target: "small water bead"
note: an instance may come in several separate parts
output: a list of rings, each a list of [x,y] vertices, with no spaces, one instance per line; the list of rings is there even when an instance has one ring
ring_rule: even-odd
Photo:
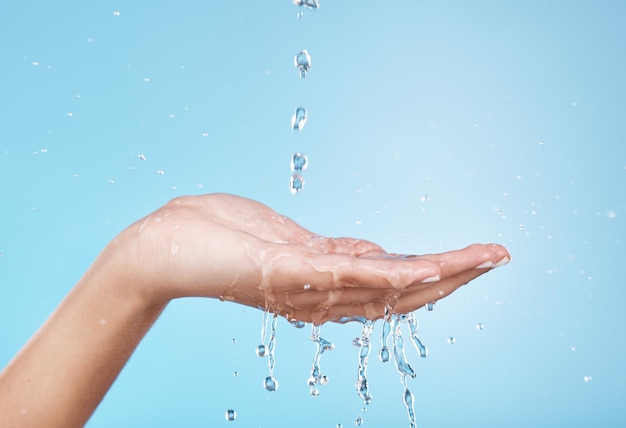
[[[266,349],[265,345],[261,344],[257,346],[256,351],[257,356],[262,357],[264,357],[266,354]]]
[[[591,376],[587,375],[583,377],[584,382],[587,383],[591,382],[592,378]]]
[[[228,421],[233,421],[236,419],[237,415],[236,411],[231,409],[230,409],[225,412],[225,419]]]
[[[290,322],[292,326],[299,329],[303,328],[306,326],[306,322],[303,321],[293,320]]]
[[[302,107],[298,107],[295,111],[291,119],[291,126],[292,130],[301,131],[306,124],[308,120],[308,113],[306,109]]]
[[[425,307],[427,311],[432,311],[434,308],[435,304],[434,302],[430,302],[425,304]]]
[[[476,329],[479,330],[479,331],[484,329],[484,325],[482,323],[478,323],[476,326]]]
[[[267,376],[264,381],[264,386],[267,391],[273,392],[277,390],[278,388],[278,381],[274,378],[271,376]]]
[[[354,422],[354,425],[357,426],[362,426],[364,421],[360,414],[357,414],[357,416]]]
[[[308,165],[308,159],[307,155],[299,153],[296,153],[292,155],[291,162],[291,170],[294,171],[301,172],[307,169]]]
[[[318,9],[320,5],[320,4],[319,0],[293,0],[293,4],[297,6],[302,6],[311,9]]]
[[[302,50],[295,55],[294,60],[294,65],[300,72],[300,77],[305,79],[307,73],[311,66],[311,58],[307,50]]]
[[[451,343],[451,345],[456,343],[456,341],[455,337],[450,336],[447,340],[450,345]]]
[[[304,184],[304,180],[301,174],[297,173],[295,173],[291,176],[290,183],[290,191],[292,194],[296,194],[303,190]]]

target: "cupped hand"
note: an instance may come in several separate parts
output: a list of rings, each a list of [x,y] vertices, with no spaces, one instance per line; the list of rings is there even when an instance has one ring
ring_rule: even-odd
[[[374,243],[358,239],[322,237],[307,230],[263,204],[241,197],[224,194],[178,197],[130,227],[117,238],[115,245],[123,250],[123,270],[150,299],[164,301],[187,296],[200,296],[218,298],[272,311],[289,319],[320,324],[327,321],[345,321],[361,318],[376,319],[384,317],[385,307],[396,313],[405,313],[441,299],[492,268],[506,264],[511,259],[508,251],[500,245],[491,244],[485,245],[475,244],[461,250],[419,256],[390,254]]]

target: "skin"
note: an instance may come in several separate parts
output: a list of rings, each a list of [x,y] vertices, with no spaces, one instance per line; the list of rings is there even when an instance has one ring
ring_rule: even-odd
[[[191,296],[223,299],[258,308],[266,308],[287,318],[319,324],[329,321],[344,321],[360,317],[383,318],[386,306],[394,313],[406,313],[438,300],[484,273],[509,261],[511,256],[503,246],[474,244],[464,249],[431,255],[409,256],[388,253],[374,243],[350,238],[327,238],[314,234],[260,203],[233,195],[214,194],[175,199],[125,230],[112,241],[44,324],[0,374],[0,421],[12,427],[79,427],[85,424],[141,340],[171,300]]]

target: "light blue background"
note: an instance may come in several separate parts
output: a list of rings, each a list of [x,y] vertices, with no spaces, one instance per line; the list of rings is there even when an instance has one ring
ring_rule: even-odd
[[[368,238],[395,252],[418,253],[446,251],[476,242],[503,242],[515,257],[510,265],[482,277],[435,306],[434,312],[417,311],[429,357],[419,360],[413,348],[407,353],[419,376],[411,382],[420,427],[462,426],[483,427],[623,426],[626,422],[624,280],[618,273],[625,262],[626,101],[626,3],[619,1],[413,1],[373,2],[323,1],[320,9],[298,19],[291,1],[28,1],[4,0],[0,17],[0,254],[0,366],[4,366],[57,305],[108,241],[126,226],[176,196],[218,191],[238,194],[262,201],[320,234]],[[92,427],[190,427],[351,426],[362,405],[354,390],[358,355],[350,342],[361,330],[357,324],[323,326],[323,336],[337,346],[322,358],[322,369],[331,379],[316,399],[309,396],[306,383],[314,350],[306,330],[296,330],[281,319],[277,334],[277,393],[267,393],[262,386],[268,363],[253,353],[260,339],[261,311],[210,300],[191,299],[173,302],[142,343],[87,426]],[[372,399],[363,426],[408,427],[397,372],[372,356],[369,370]],[[310,155],[304,192],[293,197],[289,192],[289,157],[297,150]],[[300,80],[292,58],[299,49],[309,49],[313,66],[306,80]],[[300,134],[291,133],[290,117],[298,105],[309,109],[309,122]],[[234,423],[223,419],[228,407],[239,413]]]

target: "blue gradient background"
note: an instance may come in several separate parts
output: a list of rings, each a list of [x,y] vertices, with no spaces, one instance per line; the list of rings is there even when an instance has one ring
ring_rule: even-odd
[[[620,1],[526,2],[474,1],[324,2],[298,20],[290,0],[245,2],[101,1],[4,1],[0,18],[0,196],[0,366],[4,366],[46,318],[110,239],[131,223],[176,196],[219,191],[251,197],[269,205],[320,234],[365,237],[394,252],[421,253],[449,250],[477,242],[503,242],[515,257],[511,265],[482,277],[438,304],[433,312],[418,311],[422,339],[431,351],[426,360],[407,350],[418,377],[410,382],[420,427],[460,426],[481,427],[623,426],[626,422],[624,280],[618,272],[625,259],[626,180],[625,115],[626,3]],[[361,331],[357,324],[323,326],[323,336],[337,346],[322,358],[322,369],[331,379],[316,399],[309,396],[306,384],[314,351],[307,329],[298,330],[280,320],[277,335],[277,393],[267,393],[262,386],[268,362],[255,356],[263,314],[258,310],[210,300],[190,299],[173,302],[140,345],[87,427],[188,427],[351,426],[362,405],[355,391],[357,352],[350,343]],[[369,427],[408,426],[396,370],[372,356],[369,371],[373,401],[363,419]],[[297,150],[309,154],[305,191],[293,197],[289,192],[289,157]],[[292,61],[298,50],[308,48],[313,60],[308,78],[300,80]],[[291,133],[290,117],[298,105],[309,109],[309,122],[300,134]],[[238,420],[227,423],[223,412],[235,408]]]

